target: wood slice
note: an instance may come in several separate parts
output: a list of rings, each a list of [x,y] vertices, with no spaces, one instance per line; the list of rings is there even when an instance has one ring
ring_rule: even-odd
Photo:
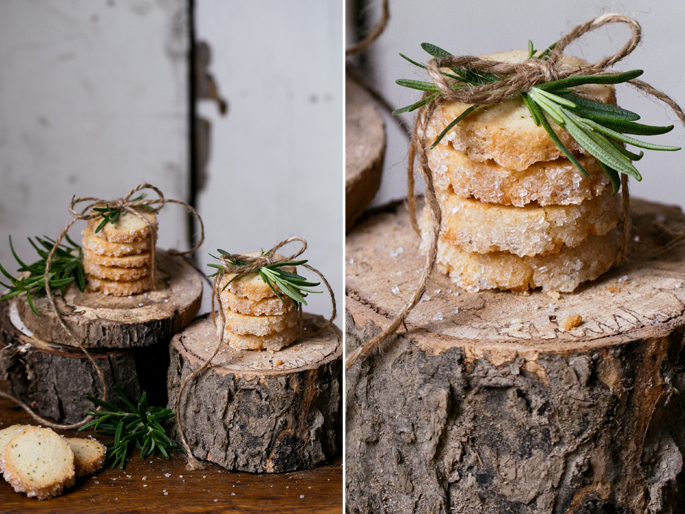
[[[336,455],[342,448],[342,337],[339,329],[334,326],[315,334],[316,329],[325,323],[323,317],[305,314],[305,335],[292,346],[274,353],[263,351],[236,351],[224,344],[211,366],[186,387],[181,404],[181,412],[186,437],[194,455],[199,459],[210,461],[228,469],[260,473],[281,473],[312,467]],[[168,384],[169,408],[174,409],[181,382],[205,361],[215,346],[218,336],[210,317],[202,317],[172,339]],[[176,439],[181,439],[175,426]]]
[[[102,386],[93,366],[83,353],[72,347],[49,343],[33,337],[20,320],[16,305],[0,302],[0,380],[8,380],[10,393],[30,406],[41,416],[51,418],[61,423],[75,423],[84,418],[84,411],[95,406],[84,397],[88,395],[101,397]],[[158,344],[142,348],[110,351],[96,350],[90,352],[102,369],[108,388],[108,402],[119,403],[114,387],[118,386],[130,400],[138,400],[143,390],[147,391],[151,405],[164,405],[166,401],[165,378],[169,361],[167,340]]]
[[[65,323],[86,348],[116,348],[121,349],[154,345],[162,341],[169,341],[172,336],[190,323],[200,308],[202,297],[202,276],[184,257],[173,255],[165,251],[157,250],[157,287],[155,291],[124,297],[109,296],[99,292],[80,292],[73,283],[66,288],[65,297],[55,296],[56,304],[67,315]],[[36,316],[29,306],[25,295],[20,295],[17,304],[21,319],[36,338],[67,346],[78,346],[60,324],[57,316],[44,295],[34,299],[34,305],[41,316]]]
[[[374,197],[380,186],[386,142],[384,123],[382,117],[375,107],[372,99],[368,93],[354,81],[346,79],[346,180],[346,226],[348,230],[352,227],[354,223]]]
[[[636,241],[629,262],[557,300],[536,290],[528,295],[490,291],[469,294],[458,290],[444,274],[433,273],[425,298],[408,317],[405,329],[382,345],[382,352],[351,368],[347,376],[347,503],[349,512],[514,513],[677,513],[685,503],[682,453],[685,449],[685,360],[681,352],[685,333],[685,247],[667,245],[685,226],[685,215],[677,208],[636,200],[632,202]],[[419,238],[412,230],[405,208],[397,205],[368,219],[347,237],[347,328],[348,353],[382,329],[409,299],[426,257],[418,253]],[[583,324],[566,332],[559,327],[565,316],[581,314]]]

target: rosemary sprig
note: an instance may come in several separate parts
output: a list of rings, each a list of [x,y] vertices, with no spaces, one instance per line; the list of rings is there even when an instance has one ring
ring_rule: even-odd
[[[659,145],[643,141],[627,134],[647,136],[664,134],[672,130],[673,126],[654,126],[635,123],[641,117],[636,113],[587,98],[574,93],[573,88],[589,84],[618,84],[627,82],[643,74],[642,69],[620,73],[600,75],[574,76],[538,85],[520,95],[537,126],[542,126],[557,147],[583,175],[588,176],[587,172],[578,160],[559,138],[552,127],[550,121],[566,129],[573,139],[588,153],[596,158],[611,181],[614,195],[620,190],[620,174],[630,175],[640,181],[642,176],[632,163],[642,158],[643,152],[636,154],[624,148],[626,144],[640,148],[658,151],[678,151],[680,147]],[[454,81],[450,87],[455,90],[498,82],[500,78],[491,74],[454,67],[441,73]],[[431,93],[416,103],[394,111],[395,115],[412,111],[424,106],[442,93],[432,82],[399,79],[396,84],[405,87]],[[473,105],[449,124],[433,142],[432,147],[438,144],[456,125],[480,106]],[[450,57],[450,53],[432,44],[422,43],[422,48],[434,58]],[[538,54],[539,59],[547,60],[557,43]],[[427,67],[401,54],[404,59],[421,68]],[[529,58],[536,54],[533,44],[529,41]]]
[[[128,410],[123,409],[97,398],[87,395],[87,399],[97,406],[102,410],[90,410],[85,413],[95,418],[78,429],[81,431],[92,427],[98,434],[114,436],[114,440],[104,444],[109,448],[107,460],[112,462],[111,468],[118,466],[124,470],[127,457],[134,447],[140,449],[141,459],[156,454],[157,450],[168,460],[169,455],[167,450],[184,450],[181,446],[166,435],[165,430],[161,423],[173,417],[174,413],[170,409],[148,405],[145,390],[142,394],[137,406],[130,402],[119,388],[115,387],[117,394]]]
[[[309,262],[305,260],[273,263],[265,265],[257,271],[262,279],[271,289],[282,302],[286,304],[286,300],[279,293],[276,287],[296,304],[302,304],[307,305],[305,298],[310,293],[322,293],[322,291],[316,291],[309,288],[317,286],[321,283],[316,283],[308,282],[306,278],[296,274],[288,272],[282,269],[283,267],[296,266]],[[213,278],[226,269],[221,265],[211,263],[207,265],[218,270],[207,278]],[[244,266],[249,264],[248,262],[235,259],[229,259],[230,264],[237,266]],[[223,291],[236,279],[242,275],[236,275],[224,286]],[[228,252],[218,249],[218,253],[222,255],[228,255]],[[211,254],[209,255],[215,259],[220,260],[220,258]]]
[[[0,298],[0,302],[26,292],[28,304],[36,315],[40,316],[34,305],[32,296],[45,290],[45,272],[47,259],[55,244],[54,240],[45,236],[43,238],[35,237],[37,244],[31,238],[27,239],[39,255],[40,259],[29,265],[24,262],[16,253],[10,236],[10,249],[19,266],[18,271],[24,275],[18,278],[13,276],[0,264],[0,272],[10,281],[10,285],[0,282],[9,292]],[[53,258],[50,269],[49,284],[50,288],[59,288],[63,294],[66,285],[74,281],[82,292],[85,287],[85,277],[83,268],[81,264],[82,254],[82,248],[66,235],[65,238],[68,244],[60,244]]]
[[[103,207],[94,207],[92,210],[99,213],[102,218],[102,220],[97,227],[94,233],[97,233],[104,228],[107,223],[113,224],[117,222],[122,213],[122,209],[111,207],[108,203]],[[130,202],[141,201],[148,195],[144,193],[130,200]],[[156,212],[152,206],[146,205],[140,207],[153,212]]]

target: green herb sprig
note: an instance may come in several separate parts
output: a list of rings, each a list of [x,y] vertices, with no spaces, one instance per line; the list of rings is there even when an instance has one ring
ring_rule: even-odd
[[[173,417],[173,411],[164,407],[148,406],[146,391],[143,392],[137,406],[130,402],[119,388],[115,387],[117,394],[128,410],[123,409],[97,398],[87,395],[87,399],[97,406],[102,410],[89,410],[85,414],[95,418],[78,429],[81,431],[92,427],[98,434],[114,436],[114,440],[104,444],[110,449],[107,455],[107,460],[112,462],[111,468],[119,467],[124,470],[127,458],[134,447],[140,449],[140,454],[143,459],[156,454],[158,450],[168,461],[169,457],[168,450],[184,450],[181,446],[167,436],[164,428],[161,423]]]
[[[112,207],[107,203],[104,207],[94,207],[92,210],[99,213],[102,218],[102,220],[96,228],[95,233],[97,233],[105,227],[107,223],[115,224],[122,214],[123,209]],[[148,195],[144,193],[130,200],[130,202],[134,202],[142,200]],[[154,212],[156,212],[152,206],[144,205],[140,208]]]
[[[45,273],[47,259],[56,242],[52,239],[45,236],[43,238],[35,237],[37,244],[31,238],[27,239],[39,255],[40,259],[29,265],[24,262],[16,253],[10,236],[10,249],[19,266],[18,271],[24,275],[19,278],[12,276],[0,263],[0,272],[10,281],[9,285],[2,282],[0,284],[10,291],[0,298],[0,302],[9,299],[22,293],[26,293],[29,306],[36,315],[40,316],[34,305],[32,296],[45,290]],[[85,290],[85,274],[81,263],[82,255],[82,248],[66,235],[67,244],[62,243],[58,247],[53,258],[50,269],[49,284],[50,288],[59,288],[63,295],[65,286],[75,281],[81,291]]]
[[[642,69],[627,72],[608,75],[586,75],[569,77],[535,86],[520,95],[537,126],[542,126],[557,147],[583,175],[587,176],[588,172],[559,138],[551,126],[547,116],[556,124],[566,129],[574,140],[588,153],[596,158],[611,181],[614,195],[619,191],[621,183],[620,174],[629,175],[640,181],[642,176],[631,162],[641,160],[644,152],[637,154],[625,149],[624,144],[656,151],[678,151],[680,147],[658,145],[637,139],[627,134],[648,136],[664,134],[672,130],[673,126],[654,126],[635,123],[641,117],[636,113],[581,96],[574,92],[572,88],[588,84],[618,84],[627,82],[642,75]],[[453,80],[451,88],[455,90],[495,83],[502,79],[498,76],[461,67],[452,67],[449,71],[441,70],[442,74]],[[401,79],[396,82],[401,86],[430,93],[418,102],[394,111],[394,115],[413,111],[426,105],[442,93],[434,83]],[[430,148],[435,147],[455,126],[480,106],[474,105],[467,109],[449,124],[438,136]],[[434,58],[452,57],[450,53],[432,44],[422,43],[422,48]],[[538,59],[547,60],[557,43],[537,55]],[[427,67],[401,54],[404,59],[421,68]],[[529,59],[537,53],[529,40]]]
[[[274,263],[265,265],[257,271],[262,279],[271,289],[282,302],[286,304],[286,301],[277,290],[276,286],[291,300],[295,303],[307,305],[305,298],[310,293],[322,293],[322,291],[313,290],[309,288],[319,286],[319,282],[314,283],[299,275],[285,271],[282,267],[296,266],[304,264],[308,262],[307,260],[299,260],[297,261],[287,261]],[[223,271],[227,271],[222,265],[210,263],[208,266],[219,270],[207,278],[215,277]],[[249,265],[249,262],[236,259],[228,259],[229,263],[234,266],[239,267]],[[236,274],[224,287],[222,291],[226,289],[232,282],[242,275]],[[226,251],[218,249],[218,253],[223,256],[230,254]],[[210,254],[214,259],[221,260],[221,258]],[[265,252],[262,249],[262,256]]]

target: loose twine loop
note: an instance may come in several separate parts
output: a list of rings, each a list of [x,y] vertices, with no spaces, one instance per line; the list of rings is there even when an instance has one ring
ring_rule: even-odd
[[[472,56],[458,56],[432,59],[427,66],[427,70],[441,94],[417,111],[413,133],[408,152],[407,182],[408,190],[407,204],[412,225],[415,231],[419,232],[416,216],[416,205],[414,171],[414,161],[418,159],[418,169],[425,182],[425,199],[431,215],[429,231],[431,242],[426,260],[416,291],[411,299],[385,330],[365,343],[349,355],[346,361],[347,370],[358,361],[364,359],[387,338],[394,334],[425,293],[427,282],[435,266],[442,215],[433,184],[433,173],[428,163],[427,148],[430,144],[426,134],[429,123],[438,105],[444,102],[457,102],[474,105],[489,105],[513,98],[537,85],[564,78],[582,75],[613,75],[619,73],[606,70],[634,51],[641,39],[641,27],[635,19],[619,14],[605,14],[578,26],[560,40],[546,61],[533,57],[521,63],[503,63]],[[565,70],[557,66],[567,46],[584,35],[608,23],[624,23],[632,30],[630,40],[615,54],[592,64],[580,66]],[[497,83],[468,87],[457,90],[451,88],[455,81],[441,74],[440,69],[446,67],[464,67],[471,70],[494,74],[502,78]],[[630,217],[630,201],[628,177],[622,174],[622,219],[623,227],[621,245],[617,261],[623,260],[628,254],[631,230]],[[664,93],[635,78],[627,83],[668,105],[685,126],[685,115],[676,102]],[[424,93],[425,99],[430,93]]]
[[[109,201],[94,197],[72,198],[68,209],[73,218],[59,236],[56,241],[46,260],[45,283],[49,284],[50,269],[53,258],[59,246],[71,227],[78,221],[88,221],[102,217],[99,213],[92,211],[93,207],[107,205],[135,215],[146,223],[151,231],[151,263],[150,278],[154,290],[156,284],[155,279],[156,264],[155,257],[155,246],[157,230],[156,225],[140,213],[147,205],[158,212],[168,203],[174,203],[186,207],[200,223],[201,232],[199,241],[194,247],[187,251],[168,250],[173,255],[187,255],[197,250],[204,241],[204,226],[201,217],[193,207],[182,201],[171,199],[166,199],[160,189],[152,185],[145,183],[137,186],[122,198]],[[67,325],[64,319],[65,315],[57,307],[51,288],[46,286],[46,291],[49,302],[56,314],[60,324],[67,334],[72,338],[94,367],[103,388],[102,396],[103,400],[107,399],[108,388],[102,370],[95,360]],[[91,420],[93,416],[88,416],[78,423],[70,424],[64,424],[54,423],[40,416],[27,405],[11,395],[0,391],[0,396],[9,399],[21,407],[38,422],[53,429],[69,430],[79,428]],[[155,199],[130,200],[136,192],[146,189],[153,190],[159,197]],[[77,205],[84,202],[89,202],[87,206],[80,211],[75,210]],[[102,409],[98,406],[96,410]]]
[[[202,469],[202,464],[194,456],[187,441],[181,421],[181,413],[180,406],[182,395],[187,385],[198,375],[211,366],[212,360],[216,357],[223,342],[223,332],[226,320],[221,297],[222,284],[227,274],[233,274],[237,277],[256,272],[264,266],[277,263],[294,261],[307,250],[307,240],[300,237],[291,237],[282,241],[265,253],[260,255],[234,254],[222,254],[219,259],[223,268],[215,278],[213,284],[211,302],[211,313],[213,322],[217,329],[218,341],[212,353],[203,364],[184,379],[178,393],[176,404],[176,413],[178,421],[178,426],[183,446],[186,451],[188,461],[187,468],[191,470]],[[331,286],[323,274],[313,267],[305,263],[301,266],[317,274],[326,285],[331,299],[332,307],[331,316],[325,324],[317,329],[314,333],[322,332],[331,326],[337,314],[336,300]],[[292,242],[301,242],[301,249],[289,256],[281,256],[276,253],[278,249]],[[302,336],[303,330],[302,307],[301,303],[298,307],[299,315],[299,333],[298,338]],[[216,310],[220,313],[221,322],[217,325]],[[243,265],[234,264],[230,261],[242,261],[247,263]]]

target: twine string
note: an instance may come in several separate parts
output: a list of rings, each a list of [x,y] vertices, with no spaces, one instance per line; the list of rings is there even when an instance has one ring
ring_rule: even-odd
[[[278,263],[294,261],[307,250],[307,241],[300,237],[291,237],[282,241],[265,253],[257,255],[224,253],[219,258],[222,268],[213,283],[211,299],[211,312],[212,320],[217,330],[217,342],[211,355],[195,370],[183,380],[179,390],[175,405],[180,437],[188,459],[187,469],[192,470],[202,469],[203,464],[194,457],[186,437],[181,418],[181,403],[182,395],[187,386],[199,375],[211,366],[212,360],[216,357],[223,342],[223,335],[226,319],[221,297],[222,285],[227,274],[233,274],[235,279],[247,274],[256,272],[265,266]],[[335,296],[329,283],[321,271],[305,263],[302,266],[317,274],[323,281],[327,288],[330,296],[332,307],[331,316],[323,326],[317,328],[316,333],[323,331],[331,326],[337,314],[337,310]],[[277,255],[277,250],[293,242],[301,243],[299,250],[288,256]],[[299,338],[303,333],[303,316],[302,305],[298,304],[298,311]],[[220,313],[220,323],[217,324],[216,310]]]
[[[130,191],[122,198],[108,201],[95,197],[72,198],[68,209],[72,216],[72,219],[58,237],[46,260],[45,279],[47,298],[57,317],[59,323],[63,329],[93,365],[103,389],[101,398],[106,401],[108,390],[103,371],[79,339],[66,324],[64,315],[57,306],[52,290],[49,286],[50,268],[55,254],[63,239],[74,224],[78,221],[88,221],[101,217],[100,213],[91,209],[99,205],[105,205],[125,211],[137,216],[147,224],[151,231],[151,284],[155,288],[155,272],[156,264],[155,257],[156,225],[140,213],[139,209],[150,206],[159,212],[168,202],[183,205],[198,219],[201,229],[201,234],[198,242],[191,250],[181,252],[173,250],[168,251],[175,255],[187,255],[197,250],[204,241],[204,226],[201,218],[195,209],[186,203],[178,200],[166,199],[160,189],[152,185],[145,183],[137,186]],[[21,407],[38,422],[53,429],[68,430],[77,429],[92,420],[92,416],[87,416],[78,423],[70,424],[54,423],[42,417],[27,405],[8,393],[0,392],[0,396],[9,399]],[[157,193],[158,199],[149,199],[131,200],[132,194],[145,189],[150,189]],[[85,202],[89,203],[80,210],[76,210],[76,206]]]
[[[428,163],[427,148],[429,144],[426,133],[431,118],[437,106],[444,102],[457,102],[474,105],[489,105],[516,97],[536,85],[569,77],[584,75],[612,75],[617,73],[606,70],[633,52],[641,39],[641,27],[635,19],[620,14],[605,14],[580,25],[561,38],[546,61],[533,57],[521,63],[504,63],[471,56],[457,56],[431,59],[426,69],[441,93],[418,111],[408,152],[407,181],[408,191],[407,205],[412,226],[419,233],[416,215],[414,164],[418,159],[418,168],[425,182],[425,199],[431,215],[429,228],[430,244],[426,262],[416,290],[412,298],[381,333],[370,339],[349,355],[346,361],[346,369],[370,355],[385,339],[394,334],[424,294],[428,279],[435,266],[442,215],[433,184],[433,174]],[[567,46],[584,35],[610,23],[620,23],[628,25],[631,30],[631,38],[619,51],[592,64],[563,69],[558,64]],[[502,77],[500,81],[490,84],[453,89],[454,80],[441,74],[440,70],[446,67],[463,67],[471,70],[493,74]],[[618,259],[624,259],[628,255],[631,231],[628,177],[622,174],[622,237]],[[641,81],[634,79],[627,83],[663,102],[673,110],[685,126],[685,115],[676,102],[664,93]]]

